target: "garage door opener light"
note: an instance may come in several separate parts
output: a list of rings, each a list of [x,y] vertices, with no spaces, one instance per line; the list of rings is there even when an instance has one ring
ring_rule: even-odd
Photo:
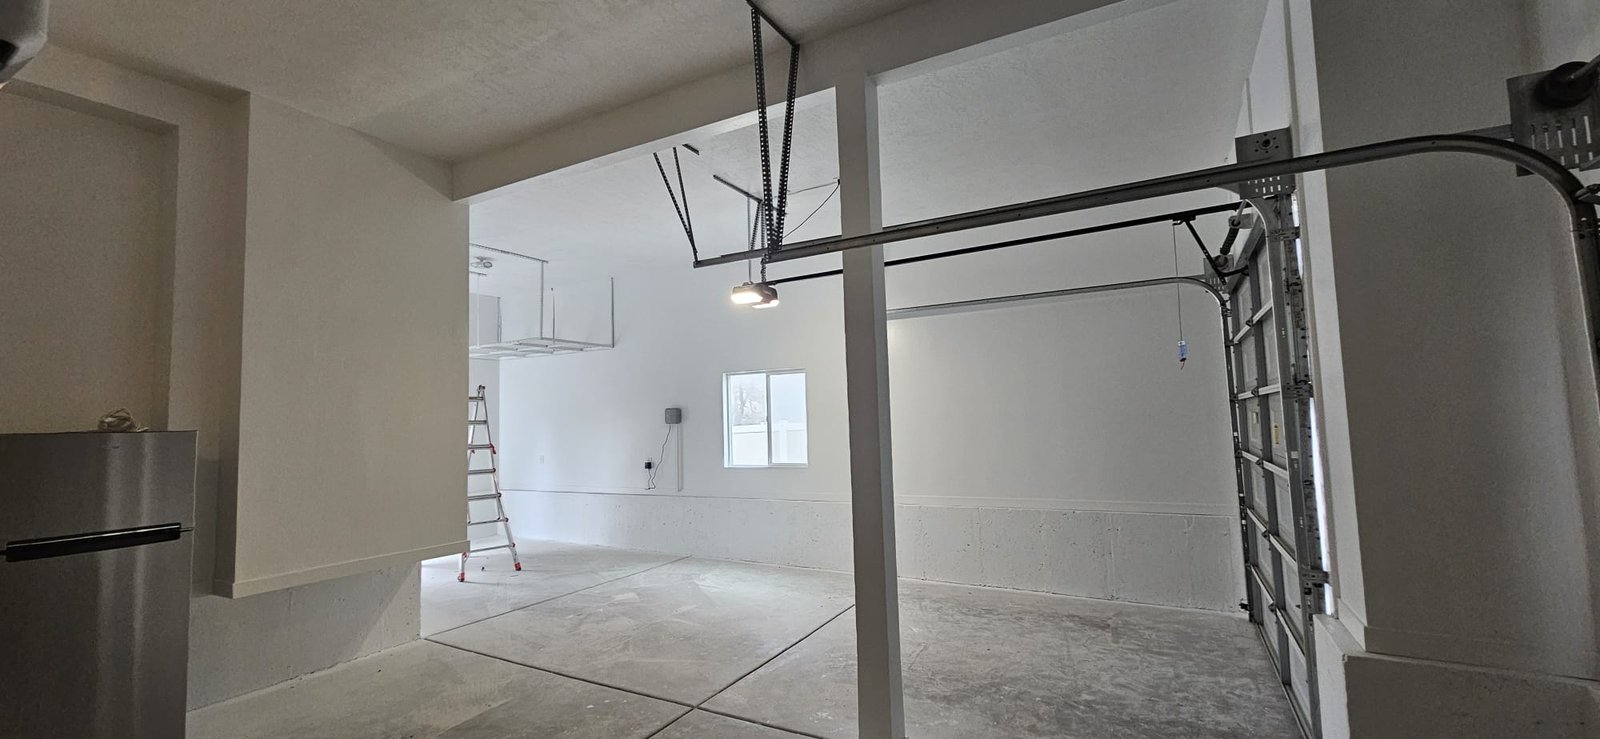
[[[775,287],[765,283],[746,282],[733,288],[730,298],[735,305],[748,305],[757,309],[763,309],[775,307],[779,305],[778,293]]]

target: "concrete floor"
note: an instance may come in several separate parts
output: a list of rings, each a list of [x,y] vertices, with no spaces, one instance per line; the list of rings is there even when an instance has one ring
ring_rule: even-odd
[[[786,737],[855,737],[854,634],[850,576],[836,573],[576,546],[523,544],[524,572],[511,574],[508,562],[475,559],[467,584],[457,583],[452,559],[423,565],[423,625],[427,639],[191,713],[190,737],[565,737],[687,739],[782,739]],[[1300,734],[1251,625],[1228,615],[905,580],[901,588],[907,724],[910,737],[1296,737]]]

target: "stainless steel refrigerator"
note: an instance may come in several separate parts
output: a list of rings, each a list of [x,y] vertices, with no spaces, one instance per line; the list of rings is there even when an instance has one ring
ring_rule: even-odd
[[[65,737],[171,738],[184,736],[196,436],[194,432],[0,434],[0,661],[0,737]]]

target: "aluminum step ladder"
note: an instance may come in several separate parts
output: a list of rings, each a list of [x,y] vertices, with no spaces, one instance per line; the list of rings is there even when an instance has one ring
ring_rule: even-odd
[[[503,504],[501,490],[498,479],[498,463],[497,450],[492,440],[485,385],[478,385],[475,394],[467,397],[471,410],[467,431],[468,478],[468,550],[461,554],[458,581],[465,582],[467,561],[472,554],[505,549],[509,549],[514,569],[518,571],[522,569],[515,542]],[[498,526],[499,532],[489,536],[503,536],[506,543],[472,548],[473,528],[483,526]],[[473,520],[474,503],[485,503],[493,500],[493,518]],[[491,485],[489,490],[473,491],[472,482],[486,476]],[[474,467],[474,463],[484,459],[476,456],[480,452],[487,452],[488,467]],[[482,441],[478,440],[481,429]],[[488,507],[479,505],[480,510]]]

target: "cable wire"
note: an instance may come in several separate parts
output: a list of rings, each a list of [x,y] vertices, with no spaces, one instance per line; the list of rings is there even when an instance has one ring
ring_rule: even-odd
[[[671,438],[673,429],[673,425],[668,425],[661,449],[657,457],[654,465],[649,472],[647,483],[646,490],[652,490],[656,488],[656,479],[660,469],[664,463],[664,458],[665,450]]]
[[[832,199],[839,191],[839,184],[835,184],[834,188],[814,210],[809,214],[798,224],[785,235],[784,239],[785,241],[796,233]]]
[[[1187,344],[1184,331],[1183,318],[1182,294],[1180,285],[1174,283],[1178,339],[1178,361],[1180,370],[1186,365],[1187,353]],[[1177,222],[1171,224],[1171,239],[1174,270],[1174,277],[1181,276],[1178,253]]]

